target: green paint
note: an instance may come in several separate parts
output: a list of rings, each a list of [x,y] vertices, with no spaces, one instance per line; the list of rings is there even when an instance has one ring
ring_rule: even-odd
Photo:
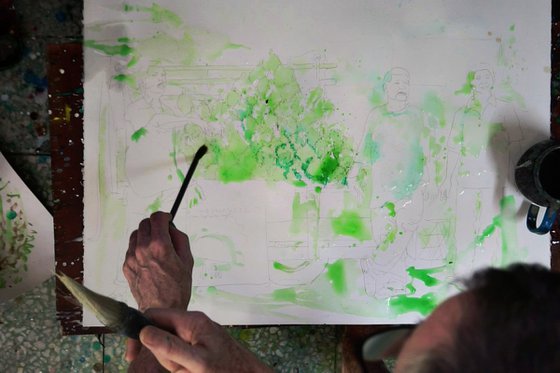
[[[293,288],[283,288],[285,289],[280,289],[274,290],[272,294],[272,298],[276,301],[281,302],[286,302],[295,303],[297,299],[297,295],[295,289]]]
[[[380,155],[379,144],[375,141],[374,141],[371,133],[370,133],[365,137],[364,142],[363,151],[362,153],[365,157],[367,163],[372,164],[376,162],[379,159]]]
[[[305,261],[297,266],[294,267],[288,266],[274,260],[273,264],[273,268],[280,271],[287,273],[294,273],[299,271],[307,267],[310,263],[309,261]]]
[[[148,206],[146,210],[151,213],[153,213],[161,210],[162,200],[162,196],[160,195]]]
[[[137,85],[136,78],[133,76],[125,74],[120,74],[113,76],[113,79],[119,82],[126,84],[130,87],[134,89],[137,89]]]
[[[467,74],[466,81],[462,87],[454,92],[456,96],[457,95],[461,95],[461,94],[465,95],[469,95],[472,93],[473,87],[472,83],[475,77],[475,71],[469,71]]]
[[[515,205],[515,200],[513,196],[509,195],[504,197],[500,201],[500,213],[493,218],[491,223],[485,227],[482,233],[474,238],[473,244],[477,246],[482,246],[487,238],[492,236],[499,228],[501,239],[501,265],[504,266],[511,263],[522,260],[527,256],[526,250],[519,247],[517,235],[517,229],[515,219],[516,210]]]
[[[318,186],[314,188],[315,192],[317,193],[321,193],[322,189],[322,188]]]
[[[428,92],[424,97],[423,101],[422,106],[423,111],[432,116],[436,119],[440,127],[445,127],[446,123],[445,105],[440,97],[436,93],[432,92]]]
[[[426,159],[423,153],[422,147],[419,141],[411,145],[410,151],[414,154],[405,167],[404,171],[401,176],[396,182],[395,188],[393,192],[396,199],[405,199],[410,197],[418,187],[423,175]]]
[[[307,218],[312,217],[318,218],[319,214],[319,209],[317,201],[313,198],[305,202],[301,202],[301,197],[300,193],[295,193],[294,198],[292,202],[292,220],[290,228],[290,233],[297,234],[303,232]]]
[[[393,202],[391,202],[387,201],[389,202],[385,202],[383,206],[385,208],[388,210],[388,214],[390,217],[394,217],[396,216],[395,205]]]
[[[386,251],[389,247],[395,241],[398,230],[395,224],[388,223],[385,228],[385,236],[382,241],[378,246],[377,248],[382,251]]]
[[[511,32],[514,32],[515,30],[515,24],[511,24],[509,28],[510,33]]]
[[[205,177],[218,179],[225,183],[259,179],[273,182],[284,181],[294,185],[314,184],[322,186],[332,183],[345,186],[348,173],[353,164],[353,141],[346,135],[343,123],[335,123],[330,119],[335,109],[333,104],[325,98],[321,87],[313,88],[307,93],[303,93],[293,69],[283,64],[277,56],[272,54],[247,74],[247,78],[239,83],[239,87],[223,93],[221,100],[211,100],[200,112],[201,119],[211,123],[217,123],[224,128],[223,136],[207,138],[209,153],[206,158]],[[175,143],[174,155],[178,156],[183,152],[181,143]]]
[[[400,315],[411,312],[417,312],[423,315],[423,316],[427,316],[431,311],[437,307],[437,300],[434,293],[428,293],[420,297],[413,297],[405,295],[400,295],[393,297],[389,298],[389,307],[395,314]]]
[[[344,262],[341,258],[335,262],[331,264],[326,264],[326,276],[329,280],[335,293],[339,294],[343,294],[347,292],[346,276]]]
[[[93,40],[85,40],[84,43],[85,47],[94,49],[99,51],[103,53],[108,56],[128,56],[134,53],[135,49],[126,44],[115,45],[111,45],[98,43]]]
[[[339,216],[332,219],[331,224],[334,233],[355,238],[363,242],[363,241],[371,239],[371,233],[364,223],[363,219],[360,216],[356,211],[348,211],[344,210]]]
[[[9,220],[13,220],[17,217],[17,213],[15,211],[11,210],[9,210],[6,214],[6,218]]]
[[[131,135],[131,140],[135,142],[138,142],[142,137],[146,136],[148,132],[146,128],[142,127],[137,130]]]
[[[101,345],[99,342],[96,341],[92,343],[93,350],[98,351],[100,350],[102,346]]]
[[[407,272],[410,277],[414,280],[415,279],[422,281],[426,286],[431,287],[435,286],[441,283],[441,281],[430,275],[439,273],[446,269],[443,267],[439,267],[423,269],[418,269],[413,266],[407,268]]]
[[[131,4],[124,4],[122,9],[126,12],[132,12],[132,11],[149,13],[151,16],[151,21],[154,23],[166,23],[172,26],[177,27],[182,26],[182,21],[180,17],[175,13],[154,3],[151,7],[130,5]]]

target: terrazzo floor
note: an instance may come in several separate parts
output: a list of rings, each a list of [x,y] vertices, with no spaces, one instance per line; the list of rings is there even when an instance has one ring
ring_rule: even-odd
[[[14,6],[19,18],[21,36],[24,46],[22,59],[15,65],[0,72],[0,150],[13,166],[20,176],[48,209],[52,208],[52,199],[48,113],[48,82],[46,78],[46,46],[50,43],[59,43],[82,40],[82,1],[56,0],[45,2],[29,0],[14,0]],[[7,302],[0,303],[0,372],[115,372],[126,371],[127,365],[124,359],[124,338],[114,335],[62,336],[60,325],[56,319],[54,279],[51,278],[38,287]],[[333,326],[273,326],[271,327],[247,328],[232,327],[227,330],[278,372],[327,372],[340,371],[340,336],[343,329]]]

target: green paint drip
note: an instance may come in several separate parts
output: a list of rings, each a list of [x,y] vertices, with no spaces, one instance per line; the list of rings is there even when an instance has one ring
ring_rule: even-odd
[[[347,292],[346,276],[345,271],[344,260],[340,259],[335,262],[331,264],[326,264],[326,277],[329,279],[333,289],[337,294],[343,294]]]
[[[385,202],[383,206],[385,208],[389,211],[388,214],[390,217],[394,217],[396,216],[395,205],[393,202]]]
[[[119,74],[114,76],[113,75],[113,79],[119,82],[126,84],[130,87],[136,90],[137,86],[136,78],[133,76],[125,74]]]
[[[467,74],[466,81],[464,85],[459,89],[455,91],[455,95],[461,95],[461,94],[465,95],[469,95],[472,93],[473,87],[472,83],[475,77],[475,71],[469,71]]]
[[[135,131],[131,136],[131,140],[135,142],[138,142],[140,139],[141,138],[147,135],[148,131],[143,127],[141,127],[141,128]]]
[[[15,211],[11,210],[9,210],[6,214],[6,218],[9,220],[13,220],[17,217],[17,213]]]
[[[427,316],[432,310],[436,308],[437,304],[437,300],[434,293],[428,293],[420,297],[413,297],[405,295],[400,295],[390,298],[389,303],[389,307],[395,314],[400,315],[411,312],[417,312],[423,315],[423,316]]]
[[[331,224],[334,233],[355,238],[363,242],[363,241],[371,239],[371,232],[367,228],[363,220],[357,212],[353,211],[343,211],[339,216],[332,219]]]

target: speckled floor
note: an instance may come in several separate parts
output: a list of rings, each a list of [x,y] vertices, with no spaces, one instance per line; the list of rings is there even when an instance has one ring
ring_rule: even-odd
[[[14,5],[20,20],[24,51],[22,59],[16,65],[0,72],[0,149],[29,187],[48,208],[52,207],[49,131],[48,126],[48,83],[46,77],[46,44],[81,40],[82,2],[73,0],[56,0],[45,2],[30,0],[15,0]],[[8,302],[0,303],[0,372],[110,372],[125,371],[127,366],[124,360],[124,339],[116,335],[88,336],[62,336],[59,324],[56,319],[54,282],[52,278],[40,286]],[[331,372],[340,370],[340,342],[341,328],[332,326],[284,326],[280,327],[240,328],[228,328],[231,334],[247,346],[277,371],[294,372]],[[0,4],[12,2],[3,0]]]

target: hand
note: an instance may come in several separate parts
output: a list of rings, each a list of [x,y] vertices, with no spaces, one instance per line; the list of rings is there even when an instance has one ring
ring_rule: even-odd
[[[161,328],[150,326],[143,328],[140,334],[140,342],[153,353],[161,365],[170,371],[177,372],[273,372],[270,368],[263,363],[253,354],[237,342],[219,325],[200,312],[189,312],[167,309],[155,309],[147,311],[145,315]]]
[[[193,258],[191,253],[187,235],[176,229],[171,223],[171,215],[163,212],[156,212],[151,215],[149,219],[145,219],[140,222],[138,229],[131,234],[123,268],[123,273],[129,284],[132,294],[138,305],[139,309],[143,311],[149,308],[176,308],[186,310],[191,297]]]

